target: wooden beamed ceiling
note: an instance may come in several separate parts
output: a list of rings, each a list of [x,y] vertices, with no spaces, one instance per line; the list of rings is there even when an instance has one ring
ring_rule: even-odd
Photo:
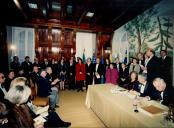
[[[0,22],[2,24],[10,25],[29,26],[33,26],[37,25],[44,26],[49,26],[61,28],[68,28],[77,29],[95,32],[103,32],[110,33],[138,15],[140,14],[161,0],[4,0],[0,5],[0,15],[2,20]],[[87,13],[93,13],[92,17],[87,16]]]

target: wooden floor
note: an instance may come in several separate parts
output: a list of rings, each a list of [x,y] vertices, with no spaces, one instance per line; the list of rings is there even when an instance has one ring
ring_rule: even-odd
[[[105,127],[103,123],[101,121],[95,114],[91,109],[87,109],[86,105],[85,107],[86,90],[85,92],[81,92],[65,90],[66,91],[61,91],[59,95],[59,105],[60,107],[56,109],[56,110],[61,118],[65,121],[68,121],[72,123],[71,127],[101,127],[99,128]]]

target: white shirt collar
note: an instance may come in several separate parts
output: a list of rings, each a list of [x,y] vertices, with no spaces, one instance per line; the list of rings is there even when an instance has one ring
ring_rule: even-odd
[[[2,87],[1,83],[0,85],[0,89],[3,91],[4,95],[7,93],[7,92],[4,87]]]
[[[141,84],[140,93],[144,93],[145,87],[146,86],[142,85]]]

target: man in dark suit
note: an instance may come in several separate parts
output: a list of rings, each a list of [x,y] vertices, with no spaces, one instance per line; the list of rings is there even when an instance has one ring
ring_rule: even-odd
[[[121,69],[121,64],[119,59],[118,56],[115,60],[114,68],[116,68],[119,73]]]
[[[26,61],[22,62],[22,65],[21,63],[22,68],[24,71],[25,76],[29,77],[29,73],[33,72],[32,71],[33,65],[32,67],[32,62],[30,62],[30,58],[31,57],[27,56],[26,55],[25,60]]]
[[[38,80],[38,96],[43,97],[49,97],[49,100],[50,110],[53,110],[54,111],[56,106],[56,102],[58,101],[56,101],[57,97],[57,93],[56,95],[51,89],[51,85],[47,79],[46,78],[46,74],[47,74],[45,70],[43,70],[40,72],[40,76]]]
[[[153,84],[156,89],[157,90],[161,93],[160,94],[158,98],[159,98],[161,103],[167,106],[171,105],[169,104],[174,104],[174,90],[173,86],[167,86],[167,85],[163,79],[158,77],[159,78],[155,78],[153,81]]]
[[[93,64],[91,62],[91,58],[89,58],[88,57],[87,62],[85,66],[86,70],[86,91],[88,89],[88,85],[92,85],[93,79]]]
[[[165,50],[161,50],[160,54],[161,56],[160,60],[159,58],[160,64],[160,77],[164,79],[164,80],[167,84],[168,85],[172,85],[172,59],[168,56],[167,55],[167,51]]]
[[[94,76],[95,82],[95,84],[101,84],[101,78],[103,77],[104,79],[104,74],[105,68],[104,70],[104,65],[100,63],[100,59],[98,57],[96,60],[96,63],[94,67],[94,74],[95,78]]]
[[[73,89],[74,90],[76,86],[75,85],[75,75],[76,77],[75,71],[76,71],[75,67],[76,63],[73,59],[72,57],[69,61],[68,65],[67,66],[67,77],[69,88],[69,90]]]
[[[3,101],[4,99],[5,94],[7,93],[6,90],[2,84],[4,83],[5,79],[4,74],[2,73],[0,73],[0,101]]]
[[[13,56],[13,60],[10,64],[10,68],[13,70],[14,70],[15,74],[18,74],[18,72],[20,68],[20,64],[18,56]]]
[[[137,90],[140,94],[141,97],[147,97],[150,101],[150,99],[157,100],[158,96],[158,93],[150,82],[147,81],[147,75],[145,74],[139,74],[138,76],[138,80],[140,84]]]
[[[146,55],[147,55],[149,59],[146,67],[147,69],[147,81],[152,83],[153,79],[157,77],[159,77],[159,59],[155,56],[155,52],[151,49],[148,49],[146,53]]]

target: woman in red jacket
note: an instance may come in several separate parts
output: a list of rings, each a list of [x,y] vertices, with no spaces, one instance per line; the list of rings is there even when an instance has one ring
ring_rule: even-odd
[[[78,58],[78,63],[76,65],[76,83],[78,90],[77,89],[78,93],[80,90],[83,91],[82,87],[84,86],[85,75],[86,73],[85,68],[85,64],[82,63],[82,59],[80,58]]]

